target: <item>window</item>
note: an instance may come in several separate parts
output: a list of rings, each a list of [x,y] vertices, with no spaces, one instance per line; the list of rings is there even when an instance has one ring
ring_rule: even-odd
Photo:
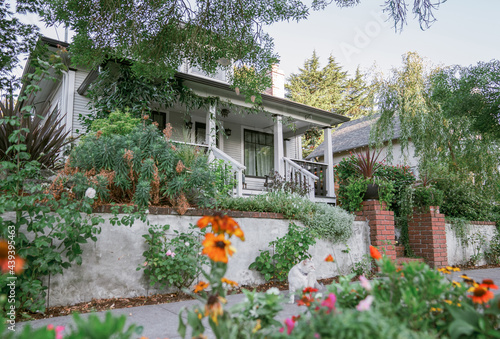
[[[255,131],[245,130],[244,133],[244,160],[246,168],[245,175],[263,177],[272,173],[274,166],[274,142],[272,134],[264,133]]]
[[[166,125],[166,113],[156,111],[152,111],[152,121],[158,123],[158,128],[162,131],[165,129]]]
[[[198,144],[207,144],[206,139],[206,124],[204,123],[199,122],[195,122],[195,143]],[[219,126],[216,126],[216,147],[219,147]]]

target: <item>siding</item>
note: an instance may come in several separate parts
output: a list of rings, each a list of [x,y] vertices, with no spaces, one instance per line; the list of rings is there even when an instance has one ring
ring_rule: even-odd
[[[242,153],[242,145],[243,141],[242,134],[241,125],[234,124],[228,123],[224,123],[224,129],[231,129],[231,136],[227,137],[228,138],[224,137],[223,144],[224,144],[223,151],[231,157],[242,164],[244,164],[244,161]]]
[[[75,76],[74,96],[73,111],[73,135],[76,136],[84,133],[85,129],[80,120],[80,115],[81,113],[84,117],[90,113],[89,109],[87,105],[90,101],[89,99],[81,95],[76,92],[88,74],[89,72],[85,70],[77,70]]]

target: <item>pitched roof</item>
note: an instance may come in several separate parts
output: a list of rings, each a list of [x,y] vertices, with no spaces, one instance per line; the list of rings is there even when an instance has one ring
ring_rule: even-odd
[[[374,116],[365,117],[358,119],[343,123],[339,128],[332,133],[332,138],[333,154],[362,147],[369,145],[369,141],[371,128],[376,122],[380,116],[376,115]],[[310,154],[305,158],[308,160],[317,157],[324,156],[325,143],[323,142]],[[393,139],[398,139],[400,136],[400,120],[395,116],[393,119],[394,131]]]

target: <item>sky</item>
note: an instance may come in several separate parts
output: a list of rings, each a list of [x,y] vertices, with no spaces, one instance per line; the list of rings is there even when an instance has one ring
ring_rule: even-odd
[[[436,65],[452,65],[456,64],[467,66],[482,61],[487,61],[500,58],[500,0],[448,0],[435,11],[436,22],[427,30],[421,30],[418,21],[413,19],[411,12],[402,33],[396,33],[392,22],[384,20],[388,17],[382,11],[383,0],[361,0],[361,4],[351,8],[341,8],[331,5],[322,11],[312,13],[306,21],[278,23],[268,27],[267,32],[275,39],[275,49],[281,57],[280,68],[284,71],[286,76],[299,71],[299,67],[303,67],[305,60],[311,57],[313,50],[317,51],[322,67],[326,64],[328,56],[332,54],[340,65],[352,75],[359,65],[361,70],[369,70],[375,63],[378,70],[386,74],[390,69],[401,65],[401,56],[408,51],[415,51]]]
[[[418,21],[413,19],[410,8],[408,23],[401,33],[396,33],[392,23],[382,11],[383,0],[361,0],[361,5],[349,8],[341,8],[331,5],[322,11],[312,12],[308,18],[299,22],[284,22],[275,24],[264,29],[275,39],[275,49],[281,58],[280,67],[288,78],[290,74],[299,72],[299,68],[303,66],[305,60],[311,57],[313,50],[317,52],[323,67],[331,53],[340,65],[352,75],[358,66],[364,71],[370,70],[376,64],[377,70],[387,74],[391,68],[401,66],[401,56],[408,51],[415,51],[436,65],[452,65],[457,64],[465,66],[500,58],[500,0],[449,0],[440,6],[435,13],[437,20],[430,28],[424,31],[420,29]],[[42,34],[55,39],[64,40],[64,28],[42,27]],[[29,22],[40,24],[35,16],[24,19]],[[406,0],[412,4],[413,0]]]

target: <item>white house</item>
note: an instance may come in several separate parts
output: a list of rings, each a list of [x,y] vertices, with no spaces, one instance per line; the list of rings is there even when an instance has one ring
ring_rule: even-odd
[[[335,203],[333,164],[333,157],[327,156],[323,163],[313,163],[302,159],[301,146],[301,135],[311,127],[323,127],[327,144],[328,154],[332,154],[331,128],[350,119],[349,118],[330,112],[294,102],[284,98],[284,74],[275,67],[272,74],[273,82],[272,88],[262,94],[262,103],[265,113],[257,115],[253,114],[235,114],[226,109],[219,115],[220,110],[213,106],[208,109],[192,110],[186,121],[185,110],[180,104],[153,112],[152,119],[162,125],[170,123],[174,129],[173,140],[200,145],[207,148],[211,156],[222,159],[231,164],[238,182],[235,194],[239,196],[252,194],[264,190],[265,176],[275,171],[288,180],[304,180],[316,188],[309,193],[312,200]],[[98,74],[97,70],[70,67],[57,82],[45,81],[41,84],[42,89],[32,101],[24,104],[32,104],[37,111],[58,109],[66,118],[66,127],[73,137],[84,131],[78,116],[89,114],[87,90]],[[236,93],[228,84],[225,73],[221,72],[214,77],[208,77],[196,68],[183,65],[175,77],[196,94],[203,97],[215,96],[238,107],[250,107],[243,96]],[[43,37],[42,41],[55,51],[57,44],[67,48],[67,43]],[[226,131],[226,137],[217,132],[215,121]],[[26,66],[25,73],[32,71]],[[284,117],[288,123],[283,123]]]

